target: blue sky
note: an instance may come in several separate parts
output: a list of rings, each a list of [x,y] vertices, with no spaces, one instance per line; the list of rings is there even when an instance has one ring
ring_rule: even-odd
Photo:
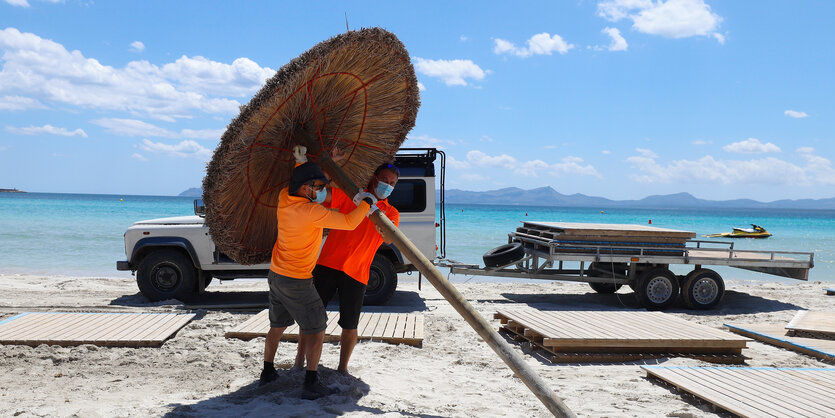
[[[835,35],[831,27],[835,1],[585,0],[543,2],[364,2],[77,1],[7,0],[0,2],[0,186],[45,192],[171,195],[201,184],[206,164],[228,122],[278,68],[317,43],[345,30],[345,14],[352,29],[379,26],[396,33],[411,54],[421,88],[422,107],[406,145],[441,147],[449,156],[447,187],[471,190],[550,186],[559,191],[625,199],[686,191],[705,199],[751,198],[764,200],[835,197]]]

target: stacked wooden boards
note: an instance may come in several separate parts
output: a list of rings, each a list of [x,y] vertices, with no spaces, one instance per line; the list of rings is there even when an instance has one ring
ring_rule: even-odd
[[[835,369],[754,368],[726,367],[676,367],[642,366],[649,376],[662,380],[732,413],[744,417],[835,417],[835,384]]]
[[[89,313],[67,312],[28,312],[0,321],[0,344],[36,346],[42,344],[69,346],[88,344],[107,346],[139,347],[144,346],[159,346],[194,318],[195,314],[151,313]]]
[[[835,364],[835,312],[821,312],[799,311],[794,318],[788,325],[776,324],[725,324],[732,332],[759,340],[766,343],[798,352],[817,358],[825,362]]]
[[[546,351],[553,362],[618,362],[661,357],[684,356],[719,363],[738,364],[745,361],[740,351],[747,346],[749,339],[694,323],[660,312],[634,311],[541,311],[529,308],[498,310],[494,317],[501,320],[501,330],[512,333],[517,339],[528,341],[534,346]]]
[[[424,332],[424,319],[421,314],[405,313],[378,313],[362,312],[357,329],[359,340],[365,340],[382,341],[395,344],[403,344],[415,346],[421,346]],[[224,334],[228,338],[250,339],[265,336],[270,327],[269,323],[268,310],[263,310]],[[325,333],[325,341],[332,342],[338,342],[341,334],[341,328],[338,323],[339,312],[328,312],[328,323]],[[294,324],[286,329],[281,340],[290,341],[298,341],[299,331],[298,325]]]
[[[547,250],[552,249],[557,252],[594,253],[603,248],[607,254],[640,254],[640,248],[651,248],[642,254],[665,255],[683,255],[685,243],[697,235],[693,232],[654,227],[645,225],[550,222],[523,222],[522,226],[517,228],[513,235],[515,239],[522,242],[528,249]]]

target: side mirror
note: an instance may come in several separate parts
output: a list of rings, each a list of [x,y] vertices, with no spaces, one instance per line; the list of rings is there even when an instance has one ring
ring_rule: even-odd
[[[205,217],[206,214],[205,207],[204,203],[202,199],[195,199],[193,203],[194,207],[194,214],[201,217]]]

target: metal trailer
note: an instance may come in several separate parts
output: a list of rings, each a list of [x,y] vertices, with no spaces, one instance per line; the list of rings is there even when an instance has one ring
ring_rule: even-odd
[[[508,243],[506,251],[517,251],[516,255],[500,265],[488,267],[460,263],[449,260],[439,265],[450,268],[450,274],[456,274],[586,282],[598,293],[615,293],[622,285],[628,285],[634,290],[641,305],[650,310],[662,310],[675,305],[680,295],[685,306],[691,309],[711,309],[721,302],[725,287],[721,275],[703,266],[727,266],[801,280],[808,280],[808,270],[814,266],[814,252],[737,250],[732,242],[687,239],[680,247],[671,248],[660,244],[615,246],[603,244],[572,242],[569,246],[558,240],[516,231],[509,234]],[[694,270],[683,276],[676,276],[668,267],[675,264],[692,265]],[[579,269],[566,269],[563,262],[579,262]]]

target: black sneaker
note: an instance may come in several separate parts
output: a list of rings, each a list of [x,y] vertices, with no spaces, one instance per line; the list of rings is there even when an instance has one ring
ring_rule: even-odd
[[[278,378],[278,372],[274,369],[264,369],[261,373],[259,380],[259,387],[263,386],[270,383],[274,381]]]
[[[337,388],[331,388],[324,385],[318,380],[311,384],[304,384],[302,389],[302,393],[301,398],[308,400],[313,400],[317,399],[321,397],[327,396],[339,393],[341,391]]]

